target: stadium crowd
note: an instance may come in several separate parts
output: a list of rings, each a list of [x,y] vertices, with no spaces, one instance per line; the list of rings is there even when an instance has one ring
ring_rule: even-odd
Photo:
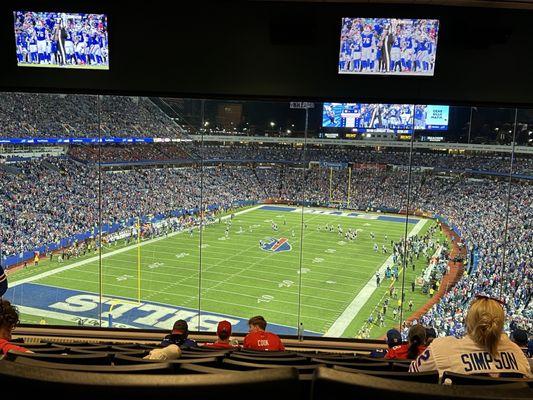
[[[346,170],[331,171],[327,168],[296,168],[285,166],[265,168],[246,166],[229,166],[177,168],[137,168],[113,170],[99,169],[91,164],[82,164],[69,158],[50,158],[14,163],[9,170],[0,168],[0,220],[2,257],[14,255],[95,228],[99,222],[99,206],[102,223],[124,223],[132,217],[156,214],[170,215],[171,211],[215,204],[228,206],[239,200],[261,200],[272,198],[326,205],[330,200],[341,199],[351,207],[364,210],[384,208],[405,209],[407,205],[407,172],[402,169],[361,169],[353,171],[349,186]],[[461,335],[463,331],[462,311],[473,293],[483,292],[492,296],[501,296],[505,299],[507,312],[513,322],[531,330],[533,318],[530,302],[533,289],[533,272],[530,261],[533,250],[533,240],[530,222],[533,216],[533,186],[526,181],[513,181],[509,213],[506,212],[507,181],[503,180],[470,178],[452,174],[442,175],[426,172],[415,172],[412,176],[409,208],[422,210],[443,216],[460,231],[462,239],[468,248],[477,252],[477,265],[423,317],[423,324],[434,326],[440,334]]]
[[[68,152],[71,156],[82,161],[94,162],[133,161],[161,161],[191,158],[196,159],[202,158],[207,161],[215,161],[219,160],[232,161],[263,162],[307,162],[312,161],[334,163],[368,163],[398,165],[407,165],[409,161],[409,154],[405,152],[381,151],[374,151],[368,148],[355,148],[333,146],[307,147],[304,153],[301,147],[283,146],[259,146],[252,144],[245,146],[219,146],[194,144],[158,143],[156,144],[118,145],[107,145],[98,150],[98,146],[89,145],[79,146],[71,146]],[[446,170],[462,171],[467,169],[508,173],[510,169],[510,158],[499,156],[478,154],[468,155],[459,155],[437,154],[429,152],[413,152],[412,162],[416,167],[435,168]],[[520,158],[514,160],[513,173],[533,173],[533,163],[530,158]]]
[[[12,93],[1,92],[0,97],[0,119],[2,123],[2,131],[0,137],[38,137],[42,138],[55,137],[88,137],[92,138],[103,137],[148,137],[177,138],[182,136],[182,130],[160,110],[149,98],[141,97],[105,96],[63,94]]]

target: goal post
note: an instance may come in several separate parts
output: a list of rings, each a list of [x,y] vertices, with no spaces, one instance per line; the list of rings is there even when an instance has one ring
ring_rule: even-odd
[[[351,192],[351,169],[349,165],[345,163],[335,163],[335,165],[327,165],[328,171],[328,185],[329,189],[328,200],[329,204],[345,206],[345,208],[350,208]],[[339,197],[335,191],[340,188],[345,189],[343,195]]]

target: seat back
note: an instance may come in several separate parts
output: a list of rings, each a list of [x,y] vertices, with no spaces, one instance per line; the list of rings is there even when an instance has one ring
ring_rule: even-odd
[[[20,357],[30,358],[32,359],[50,362],[72,364],[99,365],[110,365],[111,360],[108,354],[104,353],[80,354],[70,354],[66,355],[62,354],[33,353],[14,351],[10,351],[5,355],[5,359],[13,361]]]
[[[255,363],[278,364],[308,364],[310,359],[303,357],[265,357],[253,355],[246,355],[233,353],[228,356],[231,360],[232,359]]]
[[[49,369],[25,365],[18,365],[12,362],[0,360],[0,385],[5,388],[14,388],[16,394],[22,398],[28,398],[38,393],[51,393],[55,400],[69,399],[84,400],[149,399],[153,400],[174,399],[187,400],[191,399],[218,400],[225,398],[234,400],[247,399],[253,394],[254,399],[299,398],[298,374],[293,368],[285,368],[224,374],[222,379],[220,374],[162,375],[95,373]]]
[[[399,384],[398,380],[389,379],[363,374],[340,371],[329,368],[320,367],[315,372],[313,379],[311,395],[312,400],[351,398],[379,400],[461,400],[499,400],[522,399],[531,398],[531,391],[526,383],[507,385],[507,390],[501,390],[496,387],[486,388],[478,386],[466,386],[458,387],[406,381]]]
[[[493,377],[481,375],[471,375],[461,374],[445,371],[442,378],[442,382],[454,385],[497,385],[513,383],[527,383],[531,386],[533,382],[533,379],[522,378],[516,377],[517,378],[507,377]]]
[[[419,372],[413,373],[408,372],[386,371],[377,371],[356,369],[351,367],[347,367],[335,365],[334,364],[333,369],[340,371],[365,374],[385,378],[406,381],[420,382],[431,383],[439,384],[439,376],[438,371]]]

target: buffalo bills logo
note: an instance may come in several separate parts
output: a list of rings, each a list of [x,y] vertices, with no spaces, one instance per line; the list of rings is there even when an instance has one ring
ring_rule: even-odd
[[[269,238],[264,241],[260,241],[260,247],[265,251],[272,252],[276,252],[291,251],[292,247],[287,238],[282,238],[278,239],[274,238]]]

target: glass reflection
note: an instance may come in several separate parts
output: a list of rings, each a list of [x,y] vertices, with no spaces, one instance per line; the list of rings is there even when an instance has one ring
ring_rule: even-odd
[[[505,297],[512,324],[527,326],[532,317],[526,300],[532,295],[529,272],[531,199],[531,110],[451,106],[447,131],[416,130],[412,135],[323,127],[322,103],[311,109],[291,108],[290,103],[131,97],[0,93],[4,140],[0,148],[0,228],[2,265],[9,267],[11,288],[6,296],[21,308],[23,322],[112,327],[169,329],[177,318],[186,320],[190,330],[215,331],[219,320],[231,321],[234,332],[247,332],[247,318],[263,314],[273,332],[351,338],[379,338],[394,326],[405,334],[414,322],[434,327],[439,335],[464,333],[462,311],[476,292]],[[36,138],[60,140],[52,144],[32,140]],[[10,139],[33,139],[15,143]]]

